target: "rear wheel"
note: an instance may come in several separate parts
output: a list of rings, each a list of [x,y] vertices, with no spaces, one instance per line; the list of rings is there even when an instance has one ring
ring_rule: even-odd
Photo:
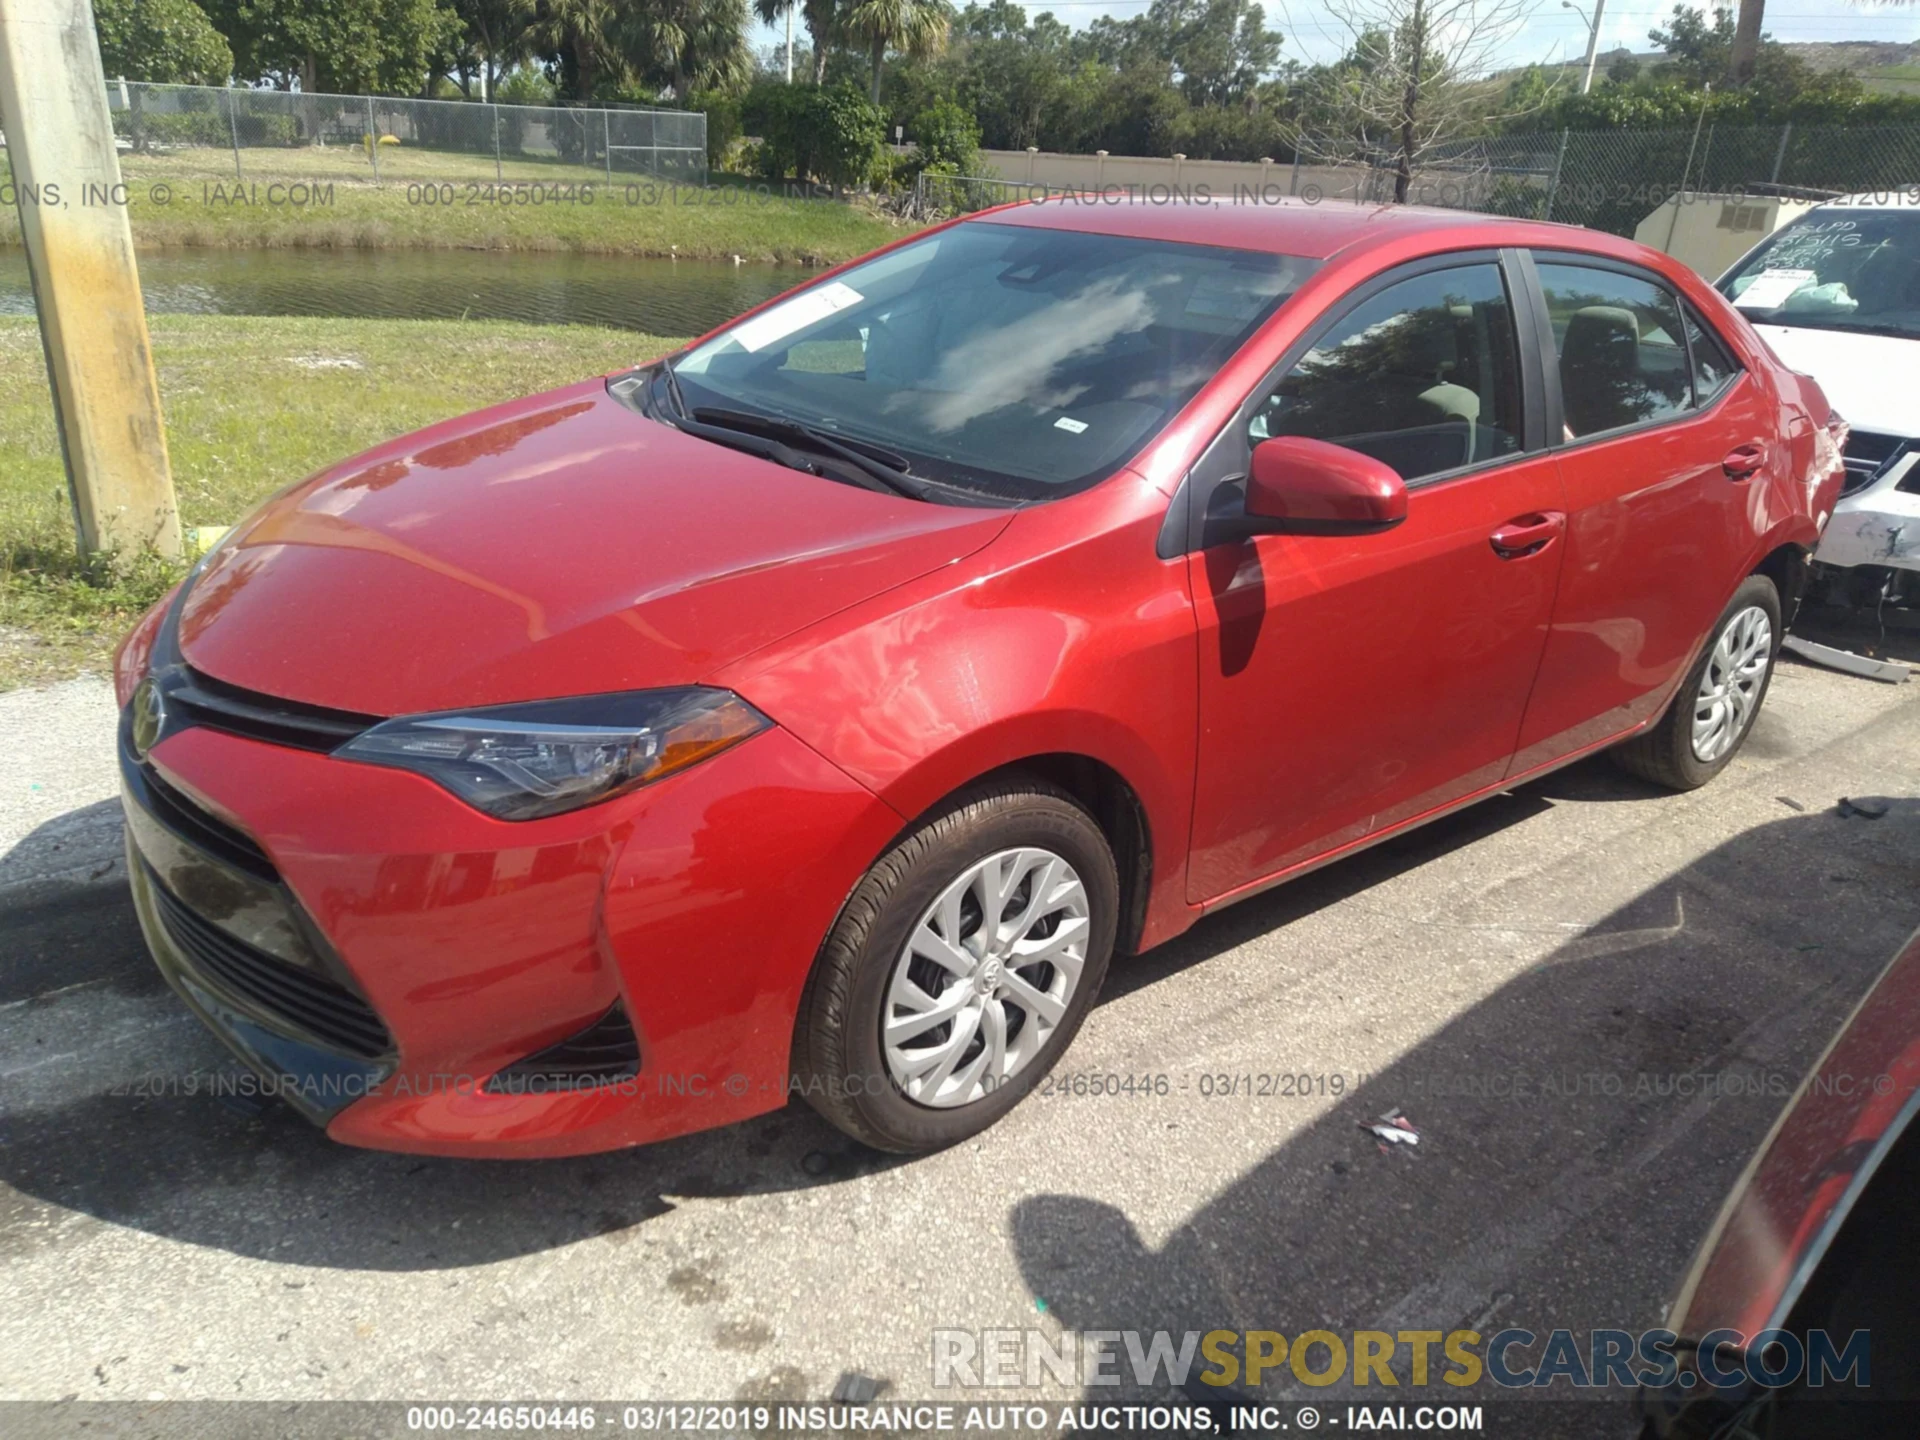
[[[851,896],[815,967],[796,1022],[795,1086],[831,1123],[875,1148],[907,1153],[938,1149],[977,1134],[1010,1110],[1056,1062],[1090,1009],[1105,974],[1116,930],[1118,882],[1113,856],[1098,827],[1073,798],[1037,780],[1017,779],[977,786],[928,819],[878,861]]]
[[[1673,790],[1689,790],[1705,784],[1727,766],[1744,742],[1764,700],[1783,633],[1779,592],[1769,577],[1749,576],[1733,597],[1665,715],[1652,728],[1612,751],[1622,769]]]

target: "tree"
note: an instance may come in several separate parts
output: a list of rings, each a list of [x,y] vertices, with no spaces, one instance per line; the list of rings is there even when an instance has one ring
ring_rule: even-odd
[[[603,81],[612,87],[629,78],[627,60],[620,31],[625,15],[619,0],[538,0],[529,35],[535,47],[557,60],[560,88],[566,96],[578,102],[591,102]]]
[[[754,14],[764,23],[772,25],[778,22],[791,10],[797,9],[810,40],[812,82],[817,85],[824,82],[829,53],[838,36],[839,11],[835,0],[754,0]]]
[[[1739,11],[1731,48],[1727,79],[1730,86],[1736,88],[1744,86],[1754,78],[1764,15],[1764,0],[1739,0]]]
[[[1665,29],[1654,28],[1648,37],[1665,52],[1666,57],[1659,65],[1656,73],[1695,88],[1720,81],[1730,67],[1734,28],[1731,12],[1723,7],[1715,7],[1711,17],[1697,9],[1676,5]]]
[[[1353,39],[1346,57],[1321,81],[1316,98],[1328,127],[1326,134],[1302,124],[1293,131],[1297,151],[1335,162],[1354,159],[1393,165],[1396,204],[1407,200],[1414,171],[1437,146],[1464,133],[1472,125],[1513,117],[1490,102],[1480,78],[1538,8],[1539,0],[1363,0],[1341,18]]]
[[[221,0],[208,11],[233,48],[236,75],[290,88],[296,80],[305,91],[341,93],[414,93],[427,81],[434,60],[459,31],[460,19],[436,0],[330,0],[322,6],[307,0]]]
[[[1676,5],[1666,28],[1649,31],[1650,38],[1667,53],[1654,72],[1655,80],[1677,81],[1692,88],[1720,85],[1744,65],[1745,77],[1730,88],[1764,91],[1763,109],[1776,108],[1809,89],[1858,86],[1857,78],[1843,71],[1820,74],[1769,36],[1756,32],[1752,55],[1743,61],[1737,57],[1742,41],[1733,13],[1722,6],[1713,10],[1711,20],[1701,11]],[[1741,24],[1747,20],[1743,2]]]
[[[746,38],[747,5],[744,0],[648,0],[630,13],[618,34],[630,68],[646,83],[665,86],[678,104],[684,102],[691,88],[731,88],[746,84],[753,66]]]
[[[503,76],[531,56],[530,30],[534,17],[532,0],[451,0],[451,7],[461,24],[461,30],[452,40],[442,62],[442,72],[458,76],[462,91],[472,98],[490,98],[496,94]],[[481,81],[481,95],[475,97],[468,80],[476,75]]]
[[[94,11],[105,75],[143,81],[223,85],[233,70],[233,51],[205,12],[190,0],[95,0]]]
[[[955,14],[947,0],[850,0],[841,24],[847,36],[868,49],[871,63],[871,103],[879,104],[885,55],[891,49],[922,57],[938,53],[945,46]]]

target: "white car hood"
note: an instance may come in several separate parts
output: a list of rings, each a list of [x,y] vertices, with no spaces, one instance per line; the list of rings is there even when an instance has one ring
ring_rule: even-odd
[[[1915,381],[1920,378],[1920,341],[1815,328],[1764,325],[1755,327],[1786,366],[1814,377],[1833,405],[1853,428],[1865,432],[1906,436],[1920,435],[1920,408],[1915,405]]]

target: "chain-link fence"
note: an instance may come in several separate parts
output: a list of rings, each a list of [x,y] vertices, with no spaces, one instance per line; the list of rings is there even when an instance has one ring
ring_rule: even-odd
[[[1707,122],[1695,128],[1651,131],[1537,132],[1448,142],[1427,152],[1411,173],[1406,199],[1413,203],[1572,223],[1630,236],[1639,223],[1676,193],[1837,195],[1864,192],[1914,192],[1920,188],[1920,126],[1841,127],[1827,126],[1720,127]],[[1299,160],[1232,165],[1175,158],[1155,160],[1044,156],[1046,179],[922,175],[911,204],[919,214],[966,213],[1011,200],[1100,191],[1263,199],[1292,195],[1313,201],[1392,202],[1399,177],[1393,155],[1341,159],[1339,147],[1305,142]],[[1116,185],[1113,176],[1124,163],[1127,180]]]
[[[125,167],[241,178],[352,178],[408,181],[580,182],[639,174],[698,185],[706,180],[706,117],[703,113],[635,108],[548,107],[155,84],[110,79],[106,88]]]

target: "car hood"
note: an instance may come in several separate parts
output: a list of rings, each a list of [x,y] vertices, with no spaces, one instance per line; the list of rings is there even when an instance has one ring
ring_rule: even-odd
[[[1771,349],[1790,368],[1813,376],[1840,415],[1854,428],[1864,432],[1905,436],[1920,434],[1920,417],[1914,410],[1911,378],[1920,360],[1920,341],[1815,328],[1766,325],[1756,327]]]
[[[212,678],[275,697],[366,714],[388,715],[692,682],[770,642],[978,550],[1003,529],[1011,513],[923,503],[804,474],[688,436],[624,408],[596,380],[466,417],[392,442],[300,484],[269,502],[226,540],[186,597],[178,630],[184,659]]]

